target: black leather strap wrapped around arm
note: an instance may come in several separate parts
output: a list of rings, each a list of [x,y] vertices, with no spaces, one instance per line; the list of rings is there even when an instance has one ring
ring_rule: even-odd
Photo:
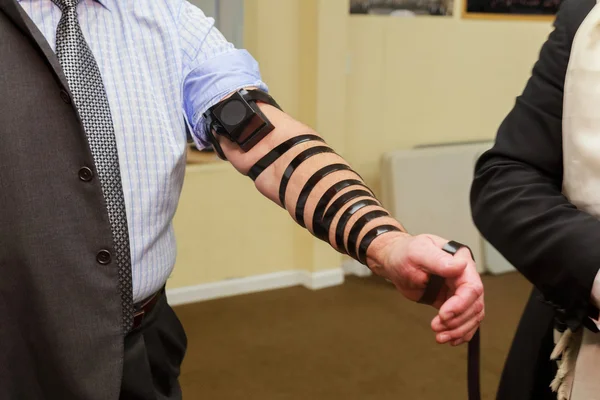
[[[388,212],[384,210],[373,210],[360,217],[354,224],[350,230],[348,238],[346,242],[346,249],[347,253],[354,259],[358,259],[357,246],[356,242],[360,233],[366,224],[378,218],[389,216]]]
[[[298,166],[308,159],[318,154],[325,153],[335,153],[330,147],[326,146],[315,146],[303,151],[294,158],[290,163],[284,172],[282,179],[280,183],[279,191],[279,195],[280,205],[285,208],[285,198],[287,186],[292,175]]]
[[[313,226],[314,235],[321,240],[328,241],[329,231],[333,220],[342,207],[350,201],[358,197],[364,197],[366,196],[373,197],[372,193],[366,190],[360,189],[355,190],[343,194],[330,205],[327,209],[323,218],[315,224]]]
[[[343,252],[345,250],[344,241],[344,234],[346,226],[350,218],[357,212],[363,208],[372,205],[380,205],[378,201],[372,198],[373,199],[366,199],[360,200],[354,203],[346,210],[344,212],[340,218],[337,223],[335,235],[336,245],[339,250]]]
[[[293,137],[278,145],[258,161],[254,165],[249,171],[248,175],[253,181],[257,179],[260,174],[278,159],[296,145],[310,141],[317,141],[324,142],[323,138],[317,135],[310,134],[306,134]]]
[[[316,227],[319,222],[323,217],[326,209],[331,200],[340,192],[344,189],[351,186],[360,186],[368,190],[366,186],[361,180],[355,179],[347,179],[338,182],[334,184],[324,193],[319,201],[316,206],[313,214],[312,227],[313,231],[315,231]]]
[[[348,171],[352,169],[346,164],[337,163],[339,164],[332,164],[322,168],[313,174],[305,184],[302,189],[296,202],[295,215],[297,223],[301,226],[305,228],[304,217],[304,211],[306,203],[311,192],[317,184],[321,180],[328,175],[334,172],[341,171]]]
[[[358,261],[362,263],[366,266],[368,266],[367,261],[367,251],[373,240],[382,235],[391,232],[400,232],[399,228],[393,225],[384,225],[373,228],[365,234],[360,243],[358,250]]]

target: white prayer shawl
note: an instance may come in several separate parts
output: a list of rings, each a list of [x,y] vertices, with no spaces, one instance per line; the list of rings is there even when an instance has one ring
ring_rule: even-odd
[[[570,58],[565,80],[563,107],[563,157],[564,169],[563,192],[574,205],[593,216],[600,218],[600,4],[597,3],[580,26],[573,41]],[[583,328],[576,332],[567,331],[562,337],[556,333],[556,347],[551,358],[555,359],[561,355],[562,360],[559,364],[559,371],[552,385],[553,389],[558,392],[558,400],[587,400],[600,399],[600,334],[595,334],[587,329]]]

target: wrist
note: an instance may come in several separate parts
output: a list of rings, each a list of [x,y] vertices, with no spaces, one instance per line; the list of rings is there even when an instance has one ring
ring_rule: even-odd
[[[396,232],[389,232],[381,235],[375,238],[367,250],[367,266],[375,272],[384,270],[389,263],[388,261],[389,257],[389,249],[396,246],[390,246],[391,242],[396,244],[400,241],[409,241],[413,236],[403,231],[398,231]]]

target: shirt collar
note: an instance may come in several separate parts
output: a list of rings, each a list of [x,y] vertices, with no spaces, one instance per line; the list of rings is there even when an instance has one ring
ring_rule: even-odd
[[[113,4],[113,0],[93,0],[99,3],[108,10],[110,11],[112,8]],[[18,2],[22,2],[24,0],[17,0]]]

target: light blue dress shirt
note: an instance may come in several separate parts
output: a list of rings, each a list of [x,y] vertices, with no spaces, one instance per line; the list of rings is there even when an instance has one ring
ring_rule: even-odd
[[[96,59],[103,77],[115,127],[128,220],[131,248],[134,302],[147,297],[164,285],[175,264],[176,247],[172,223],[184,180],[186,145],[186,122],[196,143],[201,148],[207,145],[202,113],[228,94],[242,87],[255,86],[268,90],[261,79],[257,63],[248,52],[234,48],[214,26],[214,20],[205,16],[202,11],[184,0],[82,0],[78,7],[79,19],[83,33]],[[58,7],[50,0],[19,0],[20,4],[54,49],[56,32],[61,13]]]

